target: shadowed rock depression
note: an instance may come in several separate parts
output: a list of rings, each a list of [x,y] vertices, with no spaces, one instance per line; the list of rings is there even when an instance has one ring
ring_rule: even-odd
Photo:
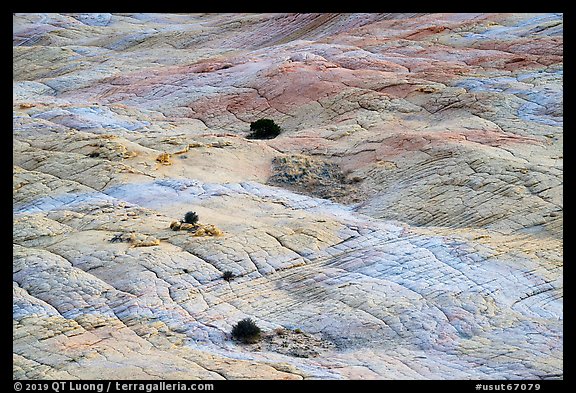
[[[13,14],[13,378],[23,379],[563,379],[563,14]],[[255,342],[244,343],[231,336],[234,325],[249,317],[263,331]],[[249,139],[251,122],[271,118],[283,131],[270,139]],[[186,212],[197,212],[198,223],[183,223]]]

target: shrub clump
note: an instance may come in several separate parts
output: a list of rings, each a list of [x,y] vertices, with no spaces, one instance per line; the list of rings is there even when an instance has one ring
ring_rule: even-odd
[[[191,212],[187,212],[184,217],[183,223],[186,223],[194,225],[198,222],[199,218],[197,214],[197,213],[190,211]]]
[[[280,127],[271,119],[263,118],[251,123],[250,126],[251,133],[246,137],[249,139],[272,139],[278,136],[282,131]]]
[[[223,232],[218,228],[215,225],[209,224],[205,225],[200,225],[198,228],[196,225],[194,233],[193,231],[193,236],[197,237],[208,236],[222,236]],[[187,224],[182,224],[185,225]]]
[[[231,334],[233,338],[247,344],[250,343],[255,343],[260,340],[262,331],[251,318],[245,318],[234,325]]]
[[[233,279],[234,275],[232,271],[225,271],[222,276],[223,279],[229,282],[230,281]]]
[[[171,165],[171,155],[168,153],[164,153],[166,152],[162,153],[156,158],[156,161],[164,165]]]

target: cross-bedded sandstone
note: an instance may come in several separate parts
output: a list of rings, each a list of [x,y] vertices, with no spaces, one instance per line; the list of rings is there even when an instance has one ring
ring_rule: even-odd
[[[562,14],[193,14],[15,14],[13,32],[13,340],[14,378],[45,379],[210,379],[259,378],[510,379],[563,377],[563,61]],[[230,340],[231,326],[249,316],[266,332],[261,343],[246,346]],[[247,139],[250,123],[260,118],[273,118],[284,130],[277,138],[264,141]],[[197,212],[205,231],[218,229],[217,236],[194,236],[197,231],[175,230],[170,226],[190,210]],[[224,272],[232,272],[233,280],[222,279]]]

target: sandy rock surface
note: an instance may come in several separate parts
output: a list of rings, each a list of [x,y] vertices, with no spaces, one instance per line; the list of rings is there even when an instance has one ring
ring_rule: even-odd
[[[467,14],[17,14],[13,15],[13,378],[27,379],[563,379],[563,14]],[[232,325],[249,316],[266,333],[258,344],[243,344],[231,339]],[[284,130],[280,136],[267,140],[246,139],[252,121],[270,117]],[[187,211],[197,211],[200,221],[192,229],[180,223]]]

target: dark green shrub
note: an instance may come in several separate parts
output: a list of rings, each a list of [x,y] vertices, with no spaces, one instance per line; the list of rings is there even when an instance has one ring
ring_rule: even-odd
[[[234,325],[231,334],[233,338],[240,341],[244,343],[254,343],[258,341],[261,337],[261,330],[251,318],[245,318]]]
[[[194,212],[192,212],[190,211],[185,214],[183,222],[191,224],[195,224],[197,223],[199,219],[198,215]]]
[[[249,139],[272,139],[276,137],[281,133],[281,129],[273,120],[264,118],[251,123],[250,126],[251,133],[246,137]]]
[[[223,279],[229,282],[230,281],[231,281],[234,276],[233,272],[229,271],[225,271],[222,276]]]
[[[120,242],[124,242],[128,241],[124,238],[122,233],[118,234],[116,234],[108,241],[113,243]]]

